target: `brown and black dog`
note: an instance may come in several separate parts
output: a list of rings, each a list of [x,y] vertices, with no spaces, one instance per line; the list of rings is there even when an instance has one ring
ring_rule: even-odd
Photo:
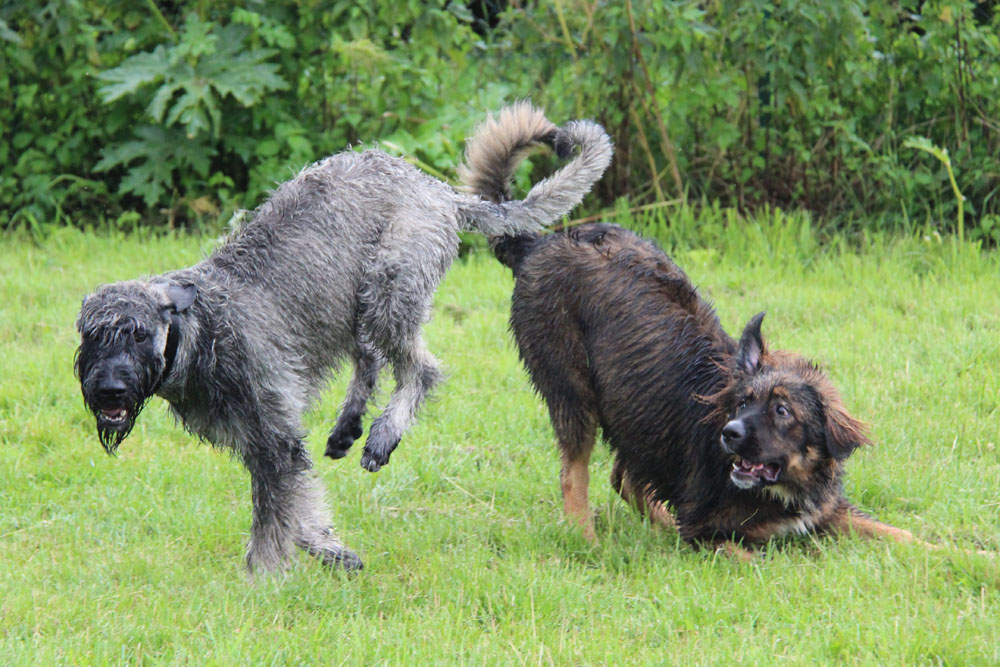
[[[848,414],[834,385],[812,362],[792,353],[768,350],[761,336],[762,312],[748,322],[738,342],[724,331],[711,305],[701,297],[682,270],[653,244],[618,226],[590,223],[551,235],[493,239],[494,254],[515,273],[511,326],[532,383],[546,401],[562,457],[561,483],[566,514],[581,524],[588,539],[594,537],[588,504],[588,464],[599,426],[616,457],[611,482],[620,495],[657,523],[676,525],[682,538],[695,545],[714,545],[743,557],[751,555],[740,547],[788,534],[849,532],[912,541],[911,533],[871,519],[847,501],[842,488],[843,463],[858,446],[868,442],[863,424]]]
[[[847,413],[835,388],[817,367],[795,354],[767,351],[760,330],[763,313],[750,320],[738,342],[725,332],[710,304],[702,299],[685,274],[658,247],[615,225],[587,224],[557,234],[491,238],[491,249],[515,274],[511,326],[533,384],[546,401],[562,457],[561,483],[566,514],[581,524],[587,538],[595,538],[588,504],[589,462],[599,426],[616,457],[611,482],[622,497],[659,523],[675,525],[688,543],[717,545],[743,557],[750,554],[739,546],[787,534],[817,532],[847,532],[912,541],[912,534],[872,519],[852,506],[844,496],[841,480],[844,460],[867,440],[864,425]],[[487,122],[469,142],[461,175],[468,189],[496,202],[511,200],[510,185],[516,164],[535,144],[555,142],[543,127],[496,146]]]

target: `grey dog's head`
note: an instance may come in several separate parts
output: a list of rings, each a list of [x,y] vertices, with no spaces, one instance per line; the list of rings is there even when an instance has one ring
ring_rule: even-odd
[[[75,369],[87,407],[94,413],[101,445],[112,455],[132,429],[147,399],[156,391],[168,372],[177,344],[177,330],[171,337],[171,327],[176,326],[177,315],[189,307],[197,295],[197,288],[164,282],[129,281],[102,286],[84,299],[76,325],[82,339],[75,358]]]

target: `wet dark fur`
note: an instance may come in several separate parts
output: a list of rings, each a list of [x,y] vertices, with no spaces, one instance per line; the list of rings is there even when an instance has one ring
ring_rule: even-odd
[[[711,305],[700,296],[681,269],[654,245],[615,225],[590,224],[542,237],[524,236],[494,239],[495,253],[516,275],[510,324],[533,384],[546,401],[563,459],[562,484],[567,513],[593,535],[587,504],[587,464],[599,426],[616,457],[612,482],[623,497],[651,514],[669,518],[671,509],[681,536],[691,544],[755,543],[788,533],[847,531],[909,539],[909,533],[872,520],[852,507],[842,491],[843,461],[866,440],[863,424],[848,415],[834,387],[816,366],[795,354],[767,351],[759,332],[763,313],[750,321],[738,342],[724,331]]]
[[[162,366],[150,342],[141,346],[131,345],[122,340],[108,340],[104,343],[92,340],[78,349],[75,361],[76,376],[84,379],[81,387],[87,406],[95,416],[100,441],[107,454],[114,454],[121,443],[134,427],[136,420],[152,393],[153,386],[159,375],[150,372],[158,364]],[[114,372],[128,377],[123,378],[124,394],[113,401],[116,405],[124,405],[128,410],[126,420],[123,424],[113,426],[101,417],[101,409],[110,405],[111,401],[102,400],[97,388],[108,383],[106,376]],[[110,359],[114,365],[99,363]],[[134,363],[130,360],[134,357],[142,357]]]
[[[104,328],[94,336],[83,337],[74,357],[74,372],[80,380],[85,403],[95,417],[99,439],[106,452],[113,455],[119,446],[132,430],[140,413],[157,389],[168,368],[164,357],[156,348],[153,335],[135,318],[122,318],[116,328]],[[176,309],[157,310],[150,308],[143,315],[152,320],[161,319],[168,326],[176,316]],[[102,415],[102,408],[125,407],[128,415],[123,422],[112,423]],[[113,389],[114,395],[108,396],[109,387]]]

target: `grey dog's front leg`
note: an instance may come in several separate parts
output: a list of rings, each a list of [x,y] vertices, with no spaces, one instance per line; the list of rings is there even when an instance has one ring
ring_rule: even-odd
[[[250,541],[247,550],[247,565],[251,572],[278,570],[286,566],[294,546],[298,546],[314,556],[321,558],[325,564],[351,570],[363,567],[360,558],[340,542],[334,535],[320,483],[311,474],[311,462],[300,440],[291,445],[266,448],[246,461],[250,471],[253,501],[253,516]]]
[[[285,566],[294,545],[294,534],[289,525],[287,509],[284,505],[295,486],[295,479],[302,471],[279,472],[271,461],[255,461],[247,465],[250,469],[253,510],[250,540],[248,544],[246,557],[248,569],[253,573],[274,571]]]

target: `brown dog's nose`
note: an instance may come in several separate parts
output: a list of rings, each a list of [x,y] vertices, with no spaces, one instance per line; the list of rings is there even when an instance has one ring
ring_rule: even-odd
[[[738,420],[732,420],[725,425],[722,432],[722,442],[728,449],[738,444],[745,438],[746,434],[745,426],[742,421]]]

